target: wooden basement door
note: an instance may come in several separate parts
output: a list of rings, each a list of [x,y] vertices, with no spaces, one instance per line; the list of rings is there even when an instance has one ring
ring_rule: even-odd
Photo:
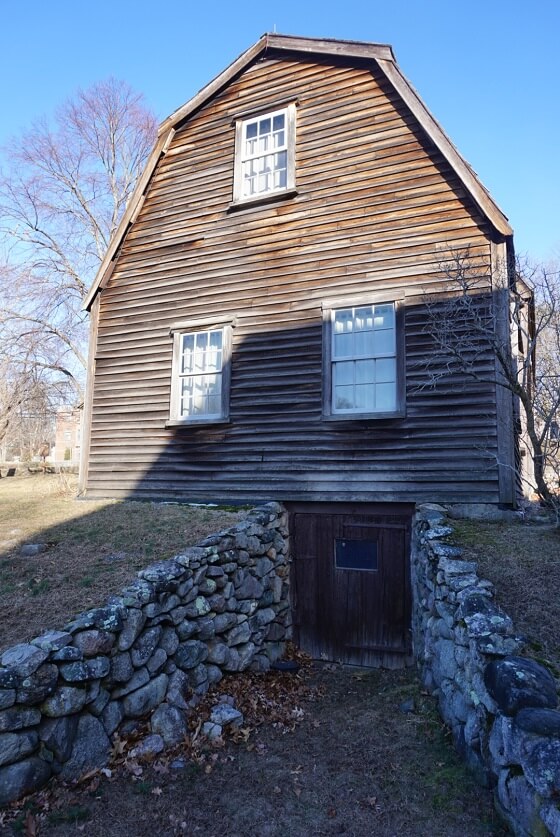
[[[410,662],[411,648],[410,533],[414,506],[410,504],[301,504],[290,506],[290,527],[292,562],[292,603],[296,644],[314,658],[364,666],[398,668]]]

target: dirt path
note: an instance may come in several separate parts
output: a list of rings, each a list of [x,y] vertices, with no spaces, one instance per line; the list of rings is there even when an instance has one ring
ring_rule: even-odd
[[[173,758],[138,769],[127,762],[109,778],[98,776],[76,789],[62,791],[41,806],[31,804],[2,834],[72,835],[85,834],[89,837],[170,837],[181,834],[196,837],[314,837],[320,835],[353,837],[425,835],[431,837],[463,837],[504,834],[495,816],[490,793],[476,786],[460,764],[434,711],[432,699],[422,694],[412,672],[350,671],[337,666],[312,667],[298,675],[284,673],[268,679],[256,676],[226,683],[249,722],[237,739],[215,749],[207,745],[193,753],[175,753]],[[31,830],[25,831],[24,816],[31,816]]]

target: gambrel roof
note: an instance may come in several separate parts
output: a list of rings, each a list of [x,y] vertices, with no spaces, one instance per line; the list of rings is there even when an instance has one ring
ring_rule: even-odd
[[[303,56],[322,56],[370,61],[376,65],[459,178],[473,201],[498,233],[504,236],[512,236],[512,230],[506,217],[484,187],[472,169],[457,150],[398,67],[391,47],[386,45],[344,40],[307,38],[275,34],[264,34],[261,38],[185,104],[163,121],[158,130],[158,139],[117,230],[109,246],[94,282],[84,302],[84,308],[89,309],[98,291],[108,281],[123,240],[140,211],[153,174],[160,159],[166,152],[178,127],[255,61],[266,56],[280,57],[284,54],[294,58],[299,54]]]

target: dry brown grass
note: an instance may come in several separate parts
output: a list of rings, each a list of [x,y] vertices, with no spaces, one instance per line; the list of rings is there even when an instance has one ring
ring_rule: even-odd
[[[560,673],[560,530],[552,525],[516,522],[506,523],[494,523],[467,521],[451,521],[455,532],[454,541],[464,549],[464,557],[478,561],[479,575],[492,581],[496,588],[496,602],[512,617],[517,632],[527,638],[527,653],[552,666],[557,677]]]
[[[118,592],[143,567],[152,562],[166,558],[222,528],[233,525],[244,513],[209,508],[107,500],[85,501],[76,499],[76,476],[40,475],[0,479],[0,612],[4,615],[0,622],[0,649],[39,635],[45,629],[60,628],[75,614],[90,607],[102,604],[108,595]],[[25,557],[20,554],[22,543],[48,543],[47,551],[33,557]]]

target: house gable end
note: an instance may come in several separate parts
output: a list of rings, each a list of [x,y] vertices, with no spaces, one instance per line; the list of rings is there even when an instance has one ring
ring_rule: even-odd
[[[125,238],[140,212],[156,170],[170,147],[177,131],[181,131],[189,120],[206,107],[230,85],[260,60],[291,59],[306,61],[331,59],[333,63],[342,59],[345,64],[371,67],[380,71],[430,140],[449,164],[471,198],[499,235],[509,236],[513,233],[506,219],[466,162],[462,158],[396,65],[391,48],[387,46],[353,42],[317,40],[278,35],[265,35],[187,103],[161,124],[157,142],[120,224],[112,240],[93,284],[84,302],[84,309],[89,309],[98,290],[105,286],[111,275]]]

